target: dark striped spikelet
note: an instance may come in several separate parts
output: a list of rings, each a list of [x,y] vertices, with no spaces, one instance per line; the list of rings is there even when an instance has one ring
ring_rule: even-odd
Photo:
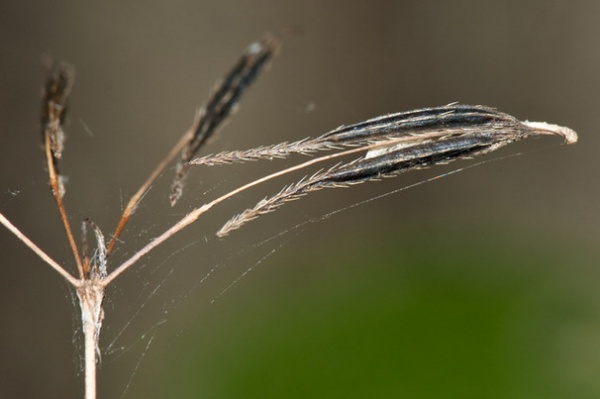
[[[170,200],[172,206],[174,206],[183,193],[184,180],[188,171],[189,163],[202,146],[207,142],[230,115],[235,111],[239,101],[245,91],[255,80],[278,52],[281,46],[281,40],[271,35],[266,35],[261,40],[251,44],[224,78],[214,88],[207,103],[200,111],[196,121],[194,131],[181,153],[181,158],[176,167],[176,175],[171,189]]]
[[[225,152],[192,160],[190,164],[211,165],[265,159],[284,158],[292,154],[311,155],[318,151],[338,150],[332,154],[314,158],[302,164],[263,178],[260,182],[319,162],[353,154],[362,154],[359,157],[318,172],[284,188],[274,196],[263,199],[253,207],[233,217],[218,231],[217,236],[223,236],[261,215],[272,211],[285,203],[313,191],[324,188],[346,186],[393,175],[411,170],[450,162],[457,159],[477,156],[496,150],[508,144],[531,136],[550,135],[562,136],[568,145],[577,142],[577,134],[571,129],[542,122],[523,122],[509,115],[485,106],[451,104],[445,106],[421,109],[382,116],[348,126],[342,126],[317,138],[241,151]]]

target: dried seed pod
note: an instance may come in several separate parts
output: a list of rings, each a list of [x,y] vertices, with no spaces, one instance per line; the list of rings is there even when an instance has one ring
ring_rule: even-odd
[[[404,172],[437,164],[443,164],[462,158],[485,154],[511,143],[531,136],[548,135],[562,136],[567,144],[577,142],[577,135],[572,129],[539,122],[522,122],[511,116],[489,107],[451,104],[446,106],[423,109],[383,116],[332,131],[312,140],[304,140],[303,143],[324,143],[325,147],[316,149],[327,149],[343,147],[354,148],[309,161],[306,165],[364,151],[363,156],[349,162],[338,164],[324,171],[318,172],[284,188],[273,196],[259,201],[256,205],[233,217],[216,234],[221,237],[263,214],[274,211],[285,203],[322,188],[342,187],[391,176]],[[278,171],[277,176],[284,174]]]
[[[189,162],[206,142],[235,110],[238,103],[245,90],[251,85],[260,73],[277,53],[281,46],[281,41],[274,36],[268,35],[261,40],[251,44],[227,75],[216,85],[207,103],[199,112],[195,129],[181,153],[181,158],[176,168],[176,175],[172,185],[170,197],[171,205],[175,205],[182,194],[184,183],[189,167]]]

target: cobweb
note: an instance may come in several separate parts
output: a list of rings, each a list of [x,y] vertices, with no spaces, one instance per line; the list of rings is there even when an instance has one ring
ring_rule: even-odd
[[[274,228],[255,226],[249,226],[224,239],[215,239],[214,233],[222,222],[242,203],[251,203],[255,199],[245,194],[234,204],[183,231],[129,270],[107,289],[105,303],[105,319],[100,341],[101,359],[99,374],[99,396],[131,397],[132,390],[138,384],[144,384],[143,375],[160,370],[160,365],[155,364],[161,352],[166,351],[190,319],[202,317],[203,310],[218,303],[220,299],[229,294],[250,274],[295,240],[307,230],[314,231],[313,225],[340,214],[400,192],[489,162],[519,155],[512,154],[457,168],[396,188],[398,180],[394,179],[385,184],[383,193],[377,194],[367,193],[366,199],[356,201],[354,195],[348,197],[344,205],[337,201],[330,211],[313,216],[300,212],[296,221],[284,218],[284,222],[276,224]],[[186,203],[174,210],[165,205],[165,189],[171,174],[165,173],[151,190],[123,236],[119,248],[113,256],[117,265],[187,212]],[[224,186],[240,184],[221,174],[212,181],[208,179],[196,193],[191,193],[187,206],[197,206],[205,197],[222,190]],[[72,290],[70,300],[73,305],[73,320],[76,369],[81,373],[81,331],[78,305]],[[3,197],[2,210],[8,209],[25,188],[9,189]],[[338,198],[345,195],[339,192],[328,192],[325,196]],[[122,204],[123,188],[113,202]],[[265,188],[266,193],[278,189],[274,186]],[[81,218],[88,215],[76,214],[73,219]],[[167,209],[164,213],[157,213],[157,209]],[[105,231],[111,227],[101,223]]]
[[[155,358],[154,353],[162,351],[172,343],[190,321],[202,317],[203,309],[215,305],[223,297],[227,295],[250,274],[308,230],[314,231],[313,225],[391,195],[396,195],[402,191],[493,161],[519,155],[514,154],[495,159],[487,160],[451,170],[398,188],[390,188],[387,184],[384,193],[375,194],[368,192],[366,198],[354,203],[351,197],[347,205],[335,205],[331,211],[313,216],[299,215],[299,221],[287,220],[277,224],[274,230],[268,228],[257,230],[272,231],[266,234],[256,231],[256,226],[248,226],[249,233],[237,233],[232,237],[217,239],[211,234],[220,221],[207,221],[207,226],[195,226],[180,236],[176,237],[126,273],[107,290],[105,305],[106,317],[101,339],[102,362],[99,375],[100,392],[105,389],[103,381],[111,380],[111,390],[125,399],[137,383],[143,384],[143,378],[139,377],[141,370],[161,368],[151,363]],[[151,200],[142,206],[130,229],[134,234],[125,235],[123,246],[128,249],[121,256],[126,257],[142,243],[168,227],[169,221],[151,222],[149,226],[143,227],[150,218],[156,205]],[[209,189],[200,193],[201,198],[227,184],[221,181]],[[328,193],[330,197],[340,196],[340,192]],[[176,324],[180,330],[174,330],[168,324]],[[212,219],[223,219],[221,214]]]

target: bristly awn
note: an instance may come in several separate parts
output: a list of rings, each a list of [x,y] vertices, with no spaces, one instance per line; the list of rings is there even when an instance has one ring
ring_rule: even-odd
[[[295,200],[311,192],[325,188],[344,187],[456,160],[486,154],[513,142],[534,136],[551,135],[561,136],[568,145],[577,142],[577,134],[571,129],[541,122],[522,122],[511,116],[489,107],[454,104],[386,115],[355,124],[340,127],[318,137],[239,151],[224,152],[198,158],[197,154],[235,108],[247,88],[279,52],[281,41],[273,35],[266,35],[263,39],[250,45],[230,71],[214,88],[206,104],[197,114],[193,124],[128,202],[108,243],[98,226],[89,220],[83,220],[81,245],[77,246],[63,201],[66,189],[58,167],[64,148],[65,135],[63,128],[68,98],[74,83],[74,68],[59,62],[49,72],[45,86],[42,107],[42,136],[50,186],[69,242],[77,272],[76,277],[49,256],[0,213],[0,223],[64,278],[76,291],[79,299],[85,345],[85,398],[96,398],[96,367],[100,333],[104,314],[102,306],[106,287],[144,256],[190,224],[214,206],[246,190],[269,180],[328,161],[334,163],[286,186],[279,192],[266,198],[227,221],[216,234],[223,237],[261,215],[275,210],[288,201]],[[124,230],[151,184],[180,153],[169,199],[173,207],[182,194],[188,170],[192,167],[218,165],[287,157],[292,154],[311,156],[309,160],[250,182],[191,210],[188,214],[161,234],[150,241],[120,265],[110,265],[111,256]],[[96,242],[95,251],[89,252],[88,229],[92,232]],[[316,156],[325,150],[331,153]]]

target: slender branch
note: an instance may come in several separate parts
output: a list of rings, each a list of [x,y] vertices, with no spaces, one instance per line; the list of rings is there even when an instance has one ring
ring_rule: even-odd
[[[14,225],[2,214],[0,212],[0,223],[6,227],[6,228],[45,262],[55,270],[66,280],[75,287],[79,286],[79,281],[75,278],[59,264],[48,255],[34,243]]]
[[[168,154],[159,164],[129,201],[122,214],[117,226],[107,247],[107,257],[111,254],[119,238],[128,222],[138,206],[139,202],[155,180],[165,168],[177,155],[187,143],[193,131],[195,123],[182,137],[176,145],[172,148]]]
[[[53,196],[54,196],[64,229],[72,251],[74,259],[76,263],[80,278],[84,278],[84,277],[88,271],[85,271],[74,238],[62,199],[61,190],[50,147],[50,136],[47,132],[45,145],[47,161],[47,165],[49,173],[49,182]]]
[[[74,70],[69,64],[57,63],[48,74],[46,84],[44,88],[42,107],[42,133],[49,176],[49,183],[58,208],[63,225],[76,263],[80,278],[84,277],[87,272],[82,263],[66,213],[63,202],[63,196],[65,191],[61,176],[58,171],[58,162],[61,157],[64,146],[64,133],[62,127],[67,109],[67,100],[74,82]]]
[[[121,274],[152,250],[183,229],[194,222],[207,210],[206,206],[195,209],[188,214],[178,222],[159,236],[153,239],[146,245],[114,270],[105,278],[102,281],[103,286],[106,287]]]

